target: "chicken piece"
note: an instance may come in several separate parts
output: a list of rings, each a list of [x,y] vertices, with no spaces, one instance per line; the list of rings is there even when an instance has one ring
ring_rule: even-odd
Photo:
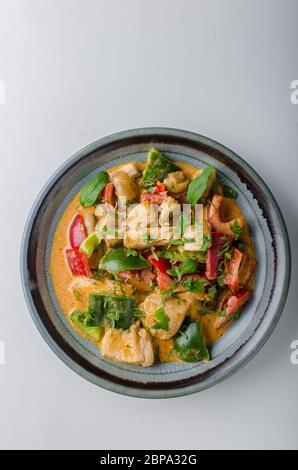
[[[160,226],[168,226],[173,225],[173,221],[178,221],[179,217],[181,213],[181,207],[179,203],[172,197],[167,197],[162,203],[160,206],[160,211],[159,222]]]
[[[138,197],[139,193],[139,189],[137,183],[124,171],[119,170],[113,173],[111,177],[113,185],[114,184],[117,196],[123,198],[125,197],[127,201],[134,202]]]
[[[150,204],[147,200],[143,202],[135,205],[128,211],[126,223],[129,231],[143,229],[149,227],[158,227],[158,210],[155,206]]]
[[[208,216],[209,218],[209,222],[211,226],[215,231],[225,233],[223,234],[230,235],[235,237],[235,234],[231,228],[231,226],[236,225],[239,227],[239,230],[243,230],[245,223],[244,217],[238,217],[231,220],[227,221],[222,220],[222,215],[224,207],[224,201],[225,199],[222,195],[214,194],[209,208],[209,212]]]
[[[175,171],[177,172],[173,172],[169,173],[167,177],[165,178],[164,183],[166,185],[167,189],[173,193],[180,193],[186,190],[188,186],[189,182],[189,181],[183,172],[184,171]]]
[[[81,208],[80,212],[83,218],[84,225],[86,229],[88,235],[93,232],[94,232],[95,228],[96,219],[95,218],[95,211],[93,206],[89,207],[87,207]]]
[[[95,227],[95,231],[101,236],[101,238],[105,240],[108,249],[114,246],[116,246],[122,243],[121,237],[117,236],[118,235],[116,230],[117,224],[117,216],[115,208],[110,204],[104,203],[96,206],[95,212],[95,216],[97,217],[98,221]]]
[[[182,292],[177,294],[179,298],[184,300],[188,303],[189,307],[187,314],[192,320],[197,320],[198,318],[198,311],[203,310],[203,306],[204,298],[206,299],[207,295],[205,294],[196,293],[188,292]]]
[[[211,239],[211,231],[210,226],[208,220],[208,205],[200,206],[198,205],[195,210],[195,220],[196,224],[187,226],[184,232],[184,238],[189,240],[184,245],[184,251],[205,251],[209,248],[206,245],[206,241]]]
[[[122,171],[128,174],[131,178],[135,178],[139,176],[140,176],[140,172],[134,163],[128,163],[126,164],[121,166],[121,171]]]
[[[152,246],[164,246],[168,245],[173,238],[173,227],[167,227],[159,228],[157,227],[152,229],[142,229],[138,231],[126,231],[124,239],[124,244],[125,248],[136,249],[144,249],[148,248]]]
[[[128,330],[124,330],[108,328],[105,333],[101,341],[100,348],[103,357],[113,361],[129,364],[140,365],[148,367],[154,364],[154,354],[151,339],[149,333],[143,328],[141,328],[139,322],[132,325]]]
[[[184,250],[187,251],[201,251],[203,243],[203,239],[202,235],[201,238],[198,233],[199,226],[197,229],[194,225],[191,225],[186,228],[184,232],[183,238],[187,239],[188,241],[184,245]]]
[[[174,336],[179,329],[189,308],[189,304],[187,301],[177,298],[170,298],[163,303],[160,293],[154,293],[146,297],[146,298],[140,307],[145,315],[141,320],[145,328],[149,329],[151,335],[159,338],[160,339],[168,339]],[[162,329],[156,329],[152,327],[156,322],[156,311],[162,308],[169,320],[168,330]]]
[[[104,293],[114,295],[124,295],[131,296],[134,291],[134,287],[128,283],[120,284],[119,282],[106,278],[102,278],[99,280],[88,278],[84,277],[76,277],[71,283],[69,287],[69,292],[73,295],[74,308],[85,311],[87,311],[88,307],[89,295],[93,293]]]
[[[140,269],[142,270],[124,271],[118,273],[118,277],[129,283],[133,286],[140,292],[150,292],[152,288],[154,280],[156,282],[156,273],[154,273],[149,269]]]
[[[246,287],[250,287],[251,282],[257,265],[257,261],[253,258],[245,253],[242,252],[236,248],[233,248],[233,252],[231,260],[229,262],[225,271],[224,283],[234,292]]]

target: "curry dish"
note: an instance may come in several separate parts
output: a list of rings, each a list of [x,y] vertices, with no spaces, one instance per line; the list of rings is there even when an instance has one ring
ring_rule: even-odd
[[[156,148],[150,148],[146,163],[130,162],[97,173],[87,181],[65,210],[58,224],[53,241],[50,263],[50,271],[58,301],[71,326],[77,333],[97,346],[104,358],[118,362],[148,367],[154,364],[173,361],[199,362],[210,360],[209,346],[225,333],[238,318],[244,305],[251,297],[257,264],[251,233],[247,222],[237,203],[237,191],[232,187],[222,184],[213,166],[198,168],[183,162],[172,162]]]

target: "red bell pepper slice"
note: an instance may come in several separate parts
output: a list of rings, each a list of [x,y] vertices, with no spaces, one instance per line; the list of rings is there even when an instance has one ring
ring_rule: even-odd
[[[229,235],[225,235],[224,233],[220,232],[212,232],[212,244],[208,251],[206,259],[206,275],[207,279],[212,280],[216,279],[218,275],[218,266],[220,262],[224,257],[224,253],[223,253],[225,249],[229,249],[233,241],[233,237]]]
[[[144,201],[148,201],[152,204],[162,204],[162,202],[166,199],[168,195],[167,191],[159,192],[158,193],[156,192],[150,193],[152,192],[147,192],[143,191],[141,195],[141,200]]]
[[[166,273],[159,270],[158,269],[157,276],[157,283],[160,289],[162,290],[166,290],[170,288],[172,281],[172,280],[171,276]]]
[[[108,203],[113,204],[114,200],[114,192],[115,188],[113,182],[112,184],[111,182],[106,184],[103,190],[101,197],[104,201]]]
[[[229,262],[226,269],[225,273],[224,282],[232,291],[236,291],[248,286],[251,279],[256,268],[256,260],[245,253],[242,252],[236,248],[234,248],[232,258]]]
[[[158,182],[156,184],[156,192],[161,193],[161,192],[165,192],[166,190],[166,185],[164,183]]]
[[[92,273],[89,265],[88,260],[85,254],[78,251],[78,249],[74,248],[69,248],[65,250],[66,257],[71,271],[73,275],[91,277]]]
[[[170,261],[166,259],[161,257],[157,259],[152,255],[151,254],[148,258],[148,259],[155,268],[159,271],[163,273],[166,273],[168,269],[172,268],[171,267]]]
[[[222,305],[226,313],[224,317],[217,317],[215,324],[215,329],[219,329],[226,325],[232,318],[231,317],[248,301],[252,294],[252,290],[248,289],[249,290],[242,290],[234,294],[226,296]]]
[[[69,233],[69,238],[70,244],[72,248],[79,248],[82,242],[83,242],[87,235],[86,229],[84,225],[83,218],[80,214],[77,214],[74,218],[70,226]]]

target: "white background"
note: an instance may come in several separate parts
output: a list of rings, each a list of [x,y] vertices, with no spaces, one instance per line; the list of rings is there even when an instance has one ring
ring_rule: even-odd
[[[290,83],[298,77],[298,0],[279,0],[0,0],[0,78],[6,86],[6,104],[0,105],[1,217],[0,241],[1,251],[0,285],[1,289],[0,337],[6,343],[6,365],[0,367],[0,447],[5,448],[192,449],[225,448],[297,448],[298,368],[290,363],[290,343],[298,337],[297,304],[297,251],[298,229],[297,193],[298,107],[290,103]],[[29,315],[22,294],[19,276],[19,255],[20,241],[26,217],[35,197],[48,178],[65,159],[88,143],[113,132],[143,126],[165,126],[182,128],[202,133],[230,147],[246,159],[265,180],[278,200],[286,220],[292,242],[293,268],[292,286],[281,321],[266,346],[244,369],[227,381],[211,389],[192,396],[162,401],[151,401],[123,397],[100,389],[82,379],[64,365],[50,350],[37,331]]]

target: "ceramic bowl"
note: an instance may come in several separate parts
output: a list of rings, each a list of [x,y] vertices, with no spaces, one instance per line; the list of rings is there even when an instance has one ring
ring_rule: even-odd
[[[21,258],[21,274],[24,292],[30,313],[38,329],[52,350],[73,370],[91,382],[106,389],[126,395],[147,398],[165,398],[190,394],[207,388],[229,377],[244,365],[259,351],[274,329],[280,316],[286,299],[290,277],[290,250],[287,232],[281,212],[269,189],[260,177],[243,159],[221,144],[200,135],[181,130],[162,128],[146,128],[126,131],[103,138],[81,150],[63,164],[50,179],[37,198],[27,221],[22,243]],[[119,163],[130,161],[145,161],[147,152],[152,145],[156,146],[167,156],[174,160],[183,160],[199,167],[214,165],[222,181],[236,188],[239,194],[238,202],[247,218],[253,234],[259,264],[253,298],[244,310],[240,318],[221,339],[212,346],[210,363],[177,363],[159,364],[149,368],[113,363],[102,358],[97,348],[77,335],[68,324],[58,304],[48,270],[49,258],[54,232],[60,217],[69,202],[88,178],[94,173]]]

